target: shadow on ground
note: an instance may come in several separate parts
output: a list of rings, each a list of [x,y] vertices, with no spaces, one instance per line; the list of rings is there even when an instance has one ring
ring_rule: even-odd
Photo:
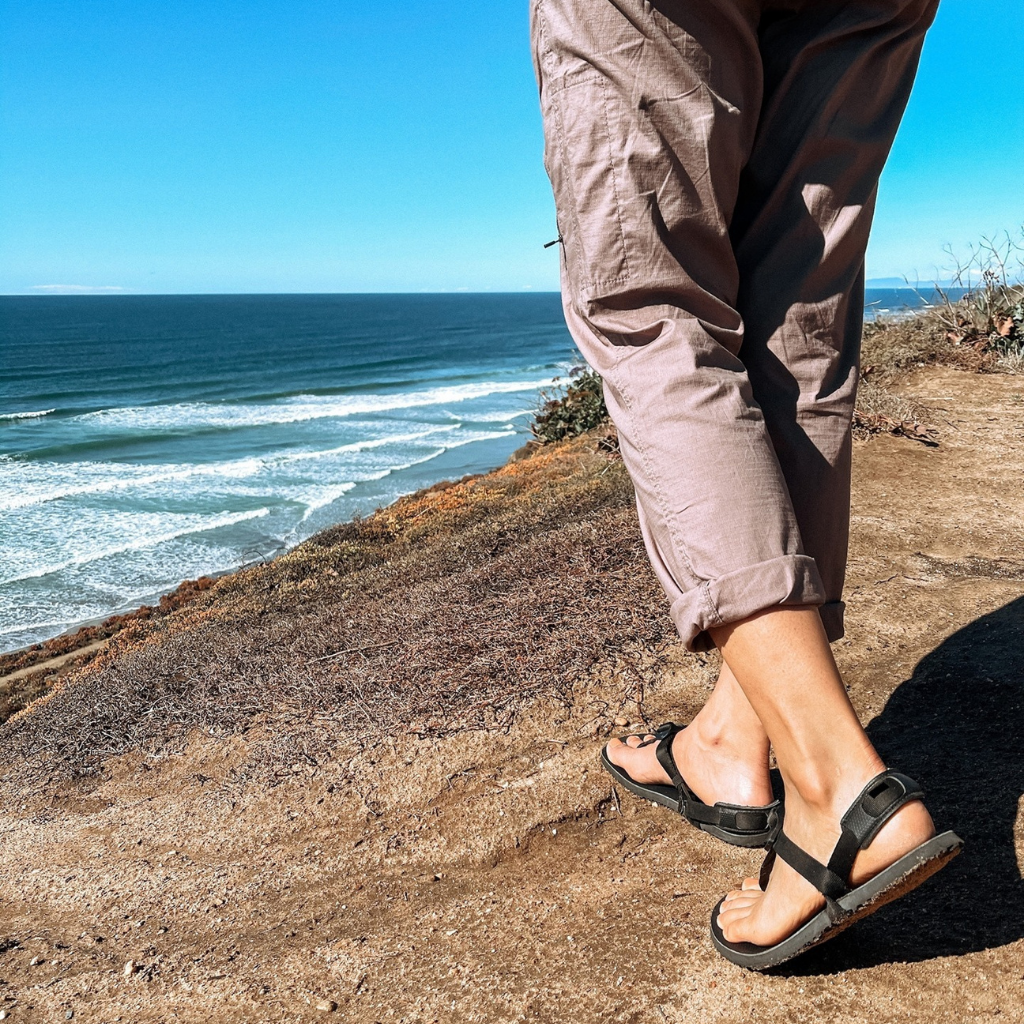
[[[1014,828],[1024,784],[1024,598],[1020,598],[958,630],[918,664],[911,678],[898,687],[879,716],[868,727],[868,733],[886,762],[922,782],[938,830],[953,829],[966,841],[963,854],[933,880],[782,971],[802,975],[830,973],[889,962],[914,962],[999,947],[1024,938],[1024,886],[1014,844]]]

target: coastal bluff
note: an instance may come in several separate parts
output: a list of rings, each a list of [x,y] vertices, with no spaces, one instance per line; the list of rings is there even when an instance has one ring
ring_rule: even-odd
[[[760,865],[760,852],[726,847],[667,813],[615,790],[597,760],[607,735],[695,714],[716,677],[716,657],[683,652],[640,542],[631,487],[607,428],[528,451],[493,473],[426,489],[366,517],[319,533],[280,558],[191,588],[186,602],[130,621],[72,661],[0,729],[0,1013],[12,1021],[255,1022],[355,1021],[738,1022],[1024,1021],[1024,757],[1024,384],[1020,375],[924,365],[899,384],[900,398],[927,412],[931,434],[856,439],[846,637],[834,647],[854,703],[881,755],[923,782],[936,823],[964,836],[965,854],[933,881],[817,951],[762,977],[719,959],[708,939],[708,915],[721,893]]]

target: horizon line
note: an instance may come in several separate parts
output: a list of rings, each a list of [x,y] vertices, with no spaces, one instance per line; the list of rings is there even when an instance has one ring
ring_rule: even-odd
[[[559,289],[522,288],[518,289],[442,289],[345,291],[197,291],[137,292],[112,286],[87,290],[87,286],[65,286],[67,290],[58,290],[53,286],[47,286],[46,290],[0,292],[0,298],[89,298],[194,297],[253,297],[260,296],[275,297],[294,296],[298,297],[323,296],[367,296],[390,295],[413,296],[463,295],[472,296],[495,295],[560,295]],[[865,289],[909,291],[940,288],[944,289],[966,287],[963,283],[951,281],[912,284],[905,282],[896,285],[893,278],[878,278],[865,280]]]

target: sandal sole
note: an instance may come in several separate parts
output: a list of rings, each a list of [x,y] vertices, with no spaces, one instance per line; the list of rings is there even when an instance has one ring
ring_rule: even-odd
[[[786,939],[772,947],[762,947],[749,943],[730,943],[724,937],[717,923],[718,914],[724,898],[716,905],[711,918],[712,941],[718,951],[734,964],[752,970],[763,970],[779,965],[824,943],[860,920],[915,889],[945,866],[961,852],[963,841],[953,832],[949,831],[934,837],[905,855],[888,868],[837,901],[849,915],[834,923],[824,909]]]

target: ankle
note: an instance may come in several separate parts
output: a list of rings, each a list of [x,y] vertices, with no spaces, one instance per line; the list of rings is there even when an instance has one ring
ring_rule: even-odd
[[[729,718],[719,714],[704,714],[703,712],[694,719],[689,728],[696,734],[696,738],[702,747],[709,750],[719,750],[732,754],[741,753],[745,760],[767,760],[770,744],[767,735],[756,719],[752,723],[739,719]]]
[[[806,759],[794,766],[781,767],[788,803],[792,794],[809,813],[817,817],[840,818],[868,782],[885,769],[885,765],[874,751],[870,749],[854,761],[847,761],[841,764],[828,763],[825,759]]]

